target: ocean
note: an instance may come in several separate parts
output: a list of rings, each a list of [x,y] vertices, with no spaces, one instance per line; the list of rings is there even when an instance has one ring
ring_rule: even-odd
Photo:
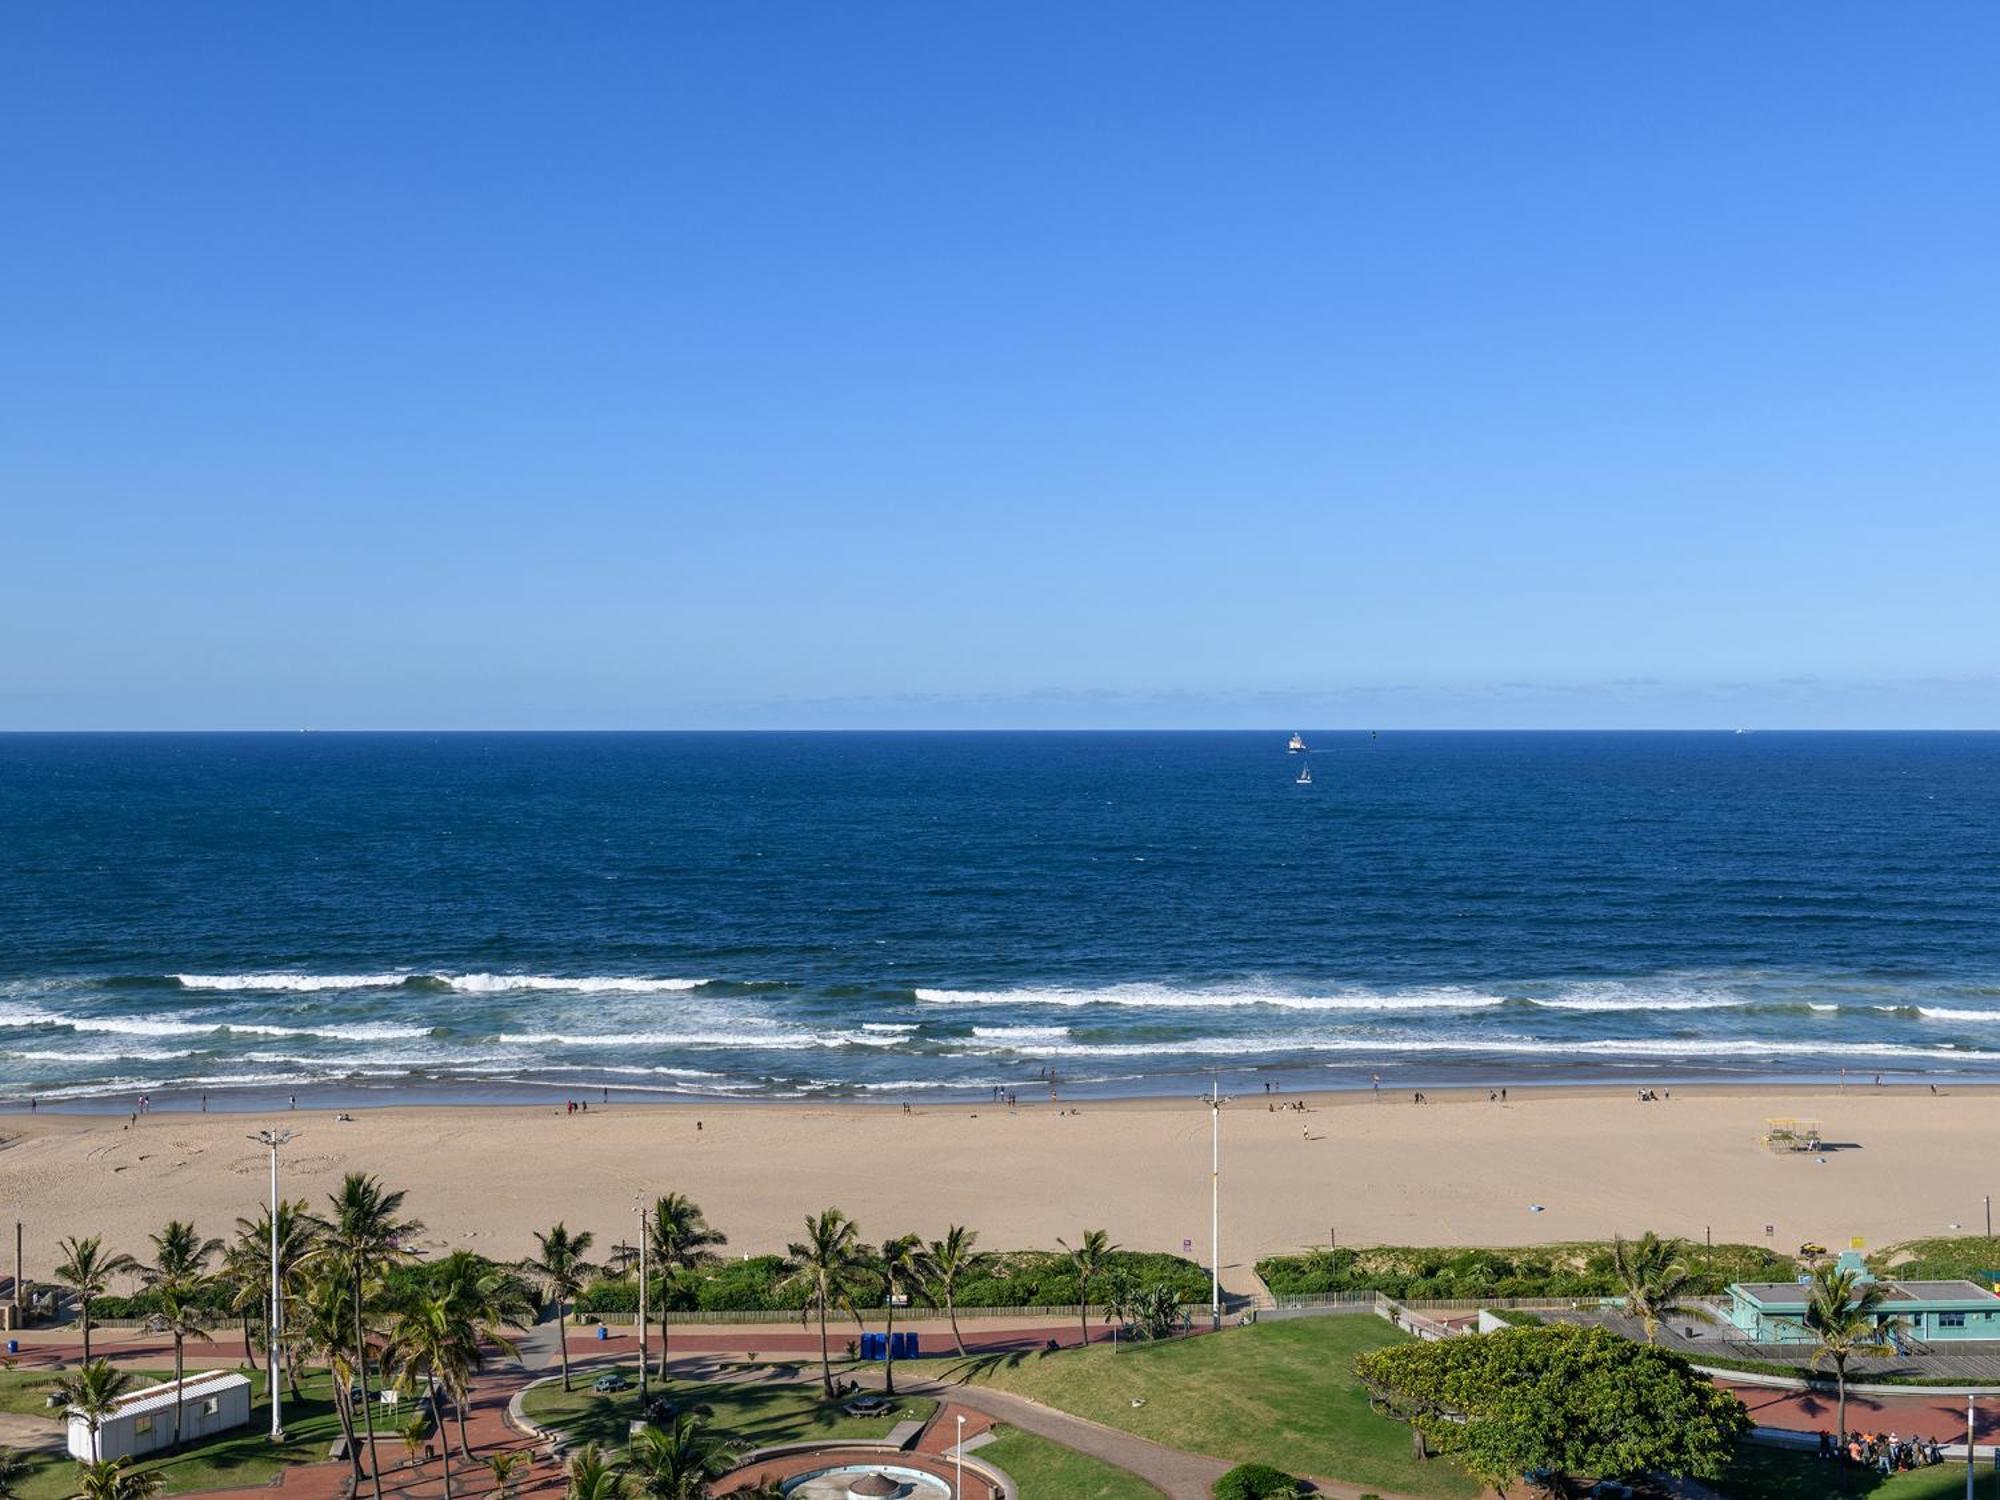
[[[1306,730],[1309,758],[1274,733],[0,735],[0,1099],[11,1107],[126,1108],[133,1097],[248,1105],[288,1093],[344,1102],[628,1097],[982,1099],[996,1089],[1088,1095],[1372,1086],[1777,1078],[2000,1079],[2000,734],[1381,733]]]

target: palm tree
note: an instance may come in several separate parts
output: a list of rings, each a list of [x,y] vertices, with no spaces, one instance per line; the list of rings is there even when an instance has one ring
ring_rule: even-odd
[[[1625,1289],[1624,1312],[1642,1323],[1648,1342],[1653,1343],[1664,1320],[1677,1316],[1693,1316],[1706,1318],[1706,1314],[1682,1303],[1696,1279],[1680,1255],[1681,1245],[1676,1241],[1663,1240],[1652,1231],[1646,1231],[1635,1243],[1614,1235],[1612,1247],[1613,1270]]]
[[[976,1232],[956,1224],[948,1227],[944,1237],[929,1244],[922,1257],[922,1275],[933,1303],[941,1300],[947,1312],[957,1352],[962,1358],[967,1354],[956,1317],[955,1298],[960,1281],[976,1269],[983,1257],[973,1249],[978,1237]]]
[[[884,1241],[875,1256],[875,1269],[883,1277],[886,1310],[885,1365],[885,1395],[895,1396],[893,1340],[896,1299],[906,1288],[912,1297],[925,1297],[923,1273],[924,1242],[916,1234],[903,1234]]]
[[[650,1500],[706,1500],[711,1482],[726,1473],[734,1465],[731,1446],[705,1433],[701,1415],[687,1410],[674,1416],[666,1427],[647,1427],[634,1437],[628,1449],[628,1460],[636,1478],[638,1493]]]
[[[1101,1310],[1102,1320],[1111,1330],[1115,1349],[1119,1327],[1131,1328],[1141,1316],[1141,1289],[1136,1279],[1121,1267],[1102,1276]]]
[[[247,1352],[252,1346],[252,1319],[266,1331],[266,1354],[271,1352],[269,1333],[272,1262],[271,1210],[264,1206],[254,1218],[237,1218],[235,1236],[224,1249],[220,1277],[229,1288],[229,1310],[241,1320]],[[322,1225],[310,1213],[307,1200],[279,1201],[277,1219],[278,1278],[281,1302],[288,1306],[303,1293],[309,1272],[307,1265]],[[285,1365],[294,1398],[298,1399],[298,1363],[281,1344],[276,1352]]]
[[[688,1275],[719,1260],[714,1248],[727,1244],[727,1236],[709,1226],[699,1205],[681,1193],[667,1193],[656,1200],[646,1221],[647,1256],[662,1273],[662,1287],[673,1277]],[[668,1331],[664,1296],[660,1324],[662,1374],[668,1354]],[[642,1365],[648,1354],[641,1349]]]
[[[81,1323],[84,1361],[88,1363],[91,1357],[91,1303],[106,1293],[110,1276],[138,1271],[138,1264],[129,1254],[105,1252],[100,1235],[84,1238],[67,1237],[59,1243],[60,1260],[54,1271],[55,1279],[70,1290],[77,1300]]]
[[[324,1363],[332,1381],[335,1404],[355,1481],[363,1474],[359,1444],[356,1440],[352,1394],[357,1368],[347,1275],[343,1267],[323,1260],[316,1263],[318,1274],[309,1279],[291,1305],[285,1329],[287,1353],[300,1363]]]
[[[99,1359],[86,1362],[77,1371],[58,1380],[53,1388],[66,1411],[83,1417],[90,1433],[92,1461],[99,1459],[99,1434],[102,1421],[115,1412],[120,1400],[132,1386],[134,1378]]]
[[[441,1391],[452,1400],[462,1414],[468,1390],[470,1367],[477,1356],[476,1336],[469,1318],[449,1297],[432,1292],[415,1296],[397,1312],[387,1334],[385,1357],[400,1379],[407,1375],[413,1388],[427,1388],[428,1400],[439,1429],[444,1424],[435,1394]],[[451,1442],[440,1432],[444,1500],[452,1500]],[[415,1423],[421,1439],[421,1418]]]
[[[1846,1363],[1854,1354],[1880,1354],[1894,1352],[1890,1337],[1900,1322],[1881,1313],[1886,1291],[1880,1282],[1862,1279],[1857,1272],[1829,1263],[1815,1268],[1807,1292],[1807,1305],[1800,1324],[1817,1344],[1810,1361],[1816,1369],[1824,1360],[1832,1363],[1836,1373],[1840,1443],[1844,1446],[1846,1438]]]
[[[528,1460],[528,1454],[519,1448],[507,1451],[491,1454],[484,1461],[493,1477],[495,1487],[493,1493],[497,1500],[511,1500],[517,1473]]]
[[[353,1343],[374,1499],[383,1500],[379,1466],[374,1460],[374,1434],[369,1383],[369,1351],[364,1317],[366,1297],[375,1279],[387,1268],[412,1258],[407,1242],[422,1230],[421,1222],[400,1218],[405,1192],[386,1190],[378,1178],[359,1172],[346,1174],[338,1191],[330,1196],[330,1213],[322,1220],[318,1246],[314,1253],[342,1269],[351,1299]]]
[[[463,1375],[466,1381],[486,1367],[488,1346],[495,1347],[518,1359],[518,1349],[502,1330],[524,1328],[534,1321],[538,1308],[532,1291],[519,1276],[468,1251],[458,1249],[433,1265],[429,1276],[432,1291],[449,1305],[452,1317],[462,1329]],[[458,1402],[456,1412],[461,1456],[471,1462],[465,1401]]]
[[[547,1234],[537,1232],[538,1254],[524,1264],[522,1269],[540,1277],[546,1288],[546,1296],[555,1302],[558,1314],[563,1386],[566,1392],[572,1388],[567,1345],[567,1322],[570,1303],[596,1269],[584,1258],[595,1238],[588,1230],[572,1234],[559,1221]]]
[[[854,1297],[867,1268],[867,1256],[860,1243],[856,1224],[838,1208],[828,1207],[821,1215],[806,1217],[807,1239],[787,1246],[794,1269],[779,1285],[786,1289],[803,1288],[806,1294],[801,1320],[803,1324],[817,1314],[824,1390],[830,1400],[834,1395],[827,1338],[828,1312],[840,1309],[854,1315]]]
[[[181,1441],[184,1401],[180,1388],[185,1369],[185,1343],[190,1336],[208,1340],[207,1312],[200,1302],[201,1295],[213,1280],[207,1265],[223,1248],[221,1239],[202,1240],[191,1222],[170,1220],[160,1233],[150,1236],[155,1249],[154,1265],[140,1269],[141,1282],[154,1293],[156,1322],[173,1338],[176,1391],[170,1447],[177,1447]]]
[[[587,1443],[575,1453],[569,1464],[567,1500],[623,1500],[625,1493],[624,1479],[603,1450],[596,1443]]]
[[[28,1457],[19,1451],[8,1447],[0,1447],[0,1500],[18,1500],[21,1481],[26,1477],[30,1467]]]
[[[1057,1242],[1068,1255],[1079,1282],[1079,1311],[1083,1345],[1088,1345],[1088,1311],[1090,1283],[1108,1269],[1110,1257],[1119,1247],[1109,1242],[1107,1230],[1086,1230],[1079,1244],[1073,1247],[1059,1238]]]
[[[139,1471],[131,1468],[129,1460],[121,1458],[107,1462],[94,1462],[79,1464],[73,1500],[151,1500],[163,1489],[164,1481],[156,1471]]]

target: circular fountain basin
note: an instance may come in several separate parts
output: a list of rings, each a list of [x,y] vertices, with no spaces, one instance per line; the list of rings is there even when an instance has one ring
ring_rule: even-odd
[[[951,1500],[951,1485],[938,1477],[916,1469],[888,1464],[852,1464],[809,1472],[783,1482],[782,1494],[789,1500]]]

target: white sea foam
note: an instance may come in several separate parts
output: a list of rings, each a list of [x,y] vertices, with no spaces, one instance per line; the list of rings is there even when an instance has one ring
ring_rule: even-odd
[[[545,992],[585,993],[669,993],[697,989],[708,981],[694,978],[655,978],[631,976],[591,976],[577,977],[474,973],[435,976],[456,991],[468,993]]]
[[[379,1023],[332,1023],[297,1026],[230,1020],[186,1012],[160,1017],[102,1017],[61,1014],[30,1007],[0,1007],[0,1026],[65,1028],[81,1033],[151,1037],[183,1037],[231,1034],[283,1037],[313,1037],[364,1042],[426,1038],[430,1035],[430,1027]]]
[[[865,1022],[860,1025],[863,1031],[900,1034],[913,1032],[919,1029],[917,1023],[887,1023]]]
[[[1454,987],[1387,993],[1360,991],[1330,994],[1307,994],[1264,987],[1199,989],[1147,983],[1137,983],[1095,988],[1035,987],[995,990],[915,989],[916,999],[931,1004],[1083,1007],[1106,1006],[1153,1010],[1211,1010],[1255,1007],[1312,1012],[1364,1012],[1485,1009],[1505,1005],[1505,997]]]
[[[1987,1023],[2000,1022],[2000,1010],[1968,1009],[1945,1007],[1917,1006],[1917,1010],[1922,1017],[1933,1020]]]
[[[361,974],[303,974],[276,972],[253,972],[238,974],[177,974],[172,976],[183,988],[205,990],[294,992],[392,987],[403,983],[412,976],[406,972]]]
[[[1841,1008],[1837,1005],[1832,1003],[1808,1002],[1808,1009],[1814,1012],[1823,1013],[1831,1013],[1836,1012]]]
[[[1028,1026],[971,1027],[971,1035],[976,1038],[1000,1040],[1058,1040],[1070,1036],[1070,1028],[1066,1026]]]
[[[1734,997],[1650,996],[1639,992],[1613,995],[1564,997],[1530,1000],[1533,1005],[1546,1009],[1586,1013],[1619,1013],[1652,1011],[1679,1012],[1742,1008],[1752,1003],[1746,999]]]
[[[310,992],[395,987],[416,979],[428,980],[462,993],[562,992],[567,993],[661,993],[693,990],[706,981],[694,978],[625,976],[561,976],[485,973],[454,974],[398,971],[358,974],[309,974],[278,972],[254,972],[234,974],[177,974],[172,977],[185,989],[248,992]]]
[[[1683,1058],[1754,1056],[1827,1056],[1935,1058],[1967,1062],[2000,1061],[2000,1052],[1892,1043],[1793,1042],[1750,1039],[1605,1039],[1556,1043],[1541,1039],[1464,1037],[1449,1039],[1278,1036],[1257,1038],[1207,1038],[1141,1043],[1055,1043],[1031,1048],[1036,1056],[1113,1057],[1182,1056],[1245,1056],[1320,1053],[1382,1054],[1538,1055],[1551,1059],[1576,1056]],[[1010,1046],[959,1048],[971,1055],[999,1055],[1020,1050]]]
[[[764,1050],[796,1050],[843,1045],[846,1038],[812,1034],[773,1032],[630,1032],[611,1034],[546,1032],[542,1033],[501,1033],[496,1040],[510,1045],[587,1048],[606,1047],[733,1047]]]

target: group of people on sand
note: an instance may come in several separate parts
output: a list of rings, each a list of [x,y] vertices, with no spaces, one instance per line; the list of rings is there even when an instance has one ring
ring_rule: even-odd
[[[1895,1432],[1885,1434],[1850,1434],[1844,1447],[1825,1429],[1818,1433],[1818,1456],[1823,1459],[1838,1458],[1875,1469],[1880,1475],[1938,1465],[1944,1462],[1942,1447],[1936,1439],[1911,1438],[1902,1440]]]
[[[1637,1102],[1659,1102],[1663,1100],[1670,1100],[1670,1090],[1656,1090],[1648,1088],[1641,1088],[1636,1091]]]

